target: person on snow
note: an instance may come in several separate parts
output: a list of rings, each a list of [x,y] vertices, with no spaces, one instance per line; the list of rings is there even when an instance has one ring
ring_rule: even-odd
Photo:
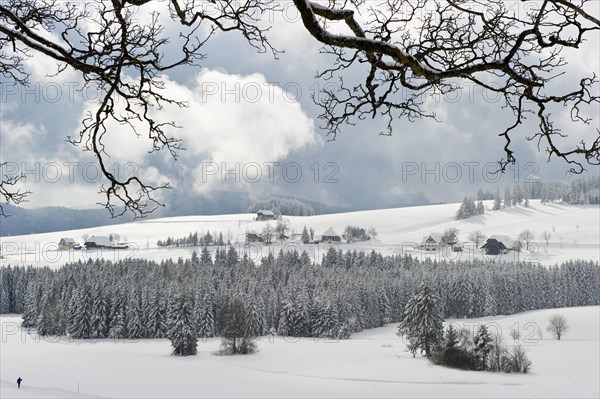
[[[22,383],[22,379],[20,376],[17,380],[18,389],[19,387],[20,389],[21,381]]]

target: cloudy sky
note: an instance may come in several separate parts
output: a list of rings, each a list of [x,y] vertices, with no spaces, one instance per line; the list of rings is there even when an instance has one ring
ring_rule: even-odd
[[[313,77],[332,60],[319,52],[320,46],[304,29],[295,14],[288,9],[285,17],[272,15],[273,28],[268,36],[275,48],[286,51],[276,60],[269,54],[259,54],[235,33],[218,35],[206,44],[204,51],[208,56],[199,67],[185,67],[165,77],[165,90],[173,97],[188,102],[189,108],[166,107],[160,114],[164,120],[175,120],[180,128],[173,132],[183,140],[184,150],[176,162],[165,153],[148,154],[149,142],[118,126],[112,126],[106,138],[107,152],[122,175],[137,173],[150,182],[170,182],[174,188],[165,199],[182,196],[215,201],[239,193],[256,200],[278,194],[354,209],[366,209],[443,202],[456,202],[484,187],[495,189],[536,175],[546,179],[564,179],[568,167],[560,161],[546,162],[546,155],[525,139],[530,125],[521,130],[513,145],[518,163],[503,176],[492,175],[496,162],[503,157],[503,139],[496,135],[512,122],[510,113],[500,107],[500,101],[477,89],[465,88],[457,98],[434,97],[427,99],[428,110],[435,111],[439,120],[396,121],[392,137],[378,135],[386,128],[383,118],[363,121],[355,126],[346,126],[334,141],[329,141],[318,117],[320,111],[310,97],[327,83]],[[78,93],[81,82],[77,74],[68,70],[57,77],[46,76],[57,68],[51,60],[38,56],[27,62],[34,83],[27,90],[2,80],[0,120],[0,147],[2,162],[8,162],[7,168],[27,174],[27,188],[34,192],[26,206],[60,205],[80,208],[93,207],[100,199],[97,192],[101,182],[92,157],[66,142],[66,138],[77,134],[82,119],[94,106],[95,92]],[[571,64],[566,74],[557,80],[557,85],[566,85],[600,70],[598,35],[578,51],[564,52]],[[587,131],[574,129],[570,132],[572,139],[585,136]],[[566,120],[571,116],[558,108],[557,118]],[[591,167],[590,173],[598,174],[598,169]]]

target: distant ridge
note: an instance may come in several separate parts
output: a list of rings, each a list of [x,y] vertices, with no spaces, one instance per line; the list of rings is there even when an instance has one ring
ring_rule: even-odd
[[[88,209],[76,209],[57,206],[28,209],[8,204],[3,204],[4,212],[10,217],[0,217],[0,237],[35,234],[80,229],[100,226],[121,224],[133,221],[133,217],[126,215],[114,219],[104,208]],[[173,196],[165,201],[168,206],[159,209],[146,218],[151,219],[176,216],[212,215],[246,213],[249,205],[253,202],[245,195],[226,193],[220,193],[208,199],[189,196]],[[303,200],[312,206],[316,214],[324,214],[346,212],[350,210],[339,206],[332,206],[312,201]]]

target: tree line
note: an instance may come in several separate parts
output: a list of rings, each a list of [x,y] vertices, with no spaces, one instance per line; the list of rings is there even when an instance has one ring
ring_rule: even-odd
[[[319,263],[313,262],[306,252],[293,251],[266,256],[257,264],[232,248],[216,250],[214,260],[206,250],[199,256],[194,253],[191,259],[166,260],[159,263],[142,259],[113,262],[101,260],[72,263],[57,269],[7,266],[0,269],[0,313],[23,313],[23,326],[36,328],[41,335],[69,334],[74,338],[164,338],[169,333],[169,309],[184,290],[185,308],[191,309],[190,326],[199,337],[221,336],[226,328],[225,304],[237,300],[245,305],[239,310],[256,336],[274,333],[284,336],[301,337],[348,338],[351,333],[403,320],[406,303],[422,281],[428,281],[439,300],[442,318],[476,317],[515,313],[535,309],[599,304],[600,270],[597,262],[574,261],[548,268],[534,264],[514,263],[489,263],[483,260],[449,262],[423,261],[407,256],[384,256],[380,254],[330,249]]]
[[[249,213],[255,213],[261,210],[272,210],[276,215],[297,216],[311,216],[315,214],[313,207],[309,204],[303,201],[293,198],[270,198],[272,199],[258,201],[252,204],[247,211]]]
[[[495,191],[479,189],[476,196],[476,200],[494,200],[494,210],[509,207],[514,207],[518,205],[528,206],[531,199],[539,199],[542,203],[553,202],[560,202],[575,205],[595,205],[600,204],[600,177],[596,176],[584,177],[574,179],[569,182],[559,181],[550,181],[534,180],[516,184],[505,187],[503,194],[499,189]]]
[[[222,232],[216,233],[214,235],[207,231],[206,234],[200,234],[197,232],[189,233],[187,236],[176,238],[169,236],[166,239],[157,241],[157,246],[162,247],[173,247],[171,246],[180,247],[207,246],[217,245],[218,246],[231,245],[230,239],[225,240]]]

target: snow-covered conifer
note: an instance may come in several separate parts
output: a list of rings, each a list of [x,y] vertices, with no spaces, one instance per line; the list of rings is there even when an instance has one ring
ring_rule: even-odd
[[[414,296],[410,298],[405,308],[404,319],[399,326],[399,334],[409,340],[407,345],[414,357],[419,349],[429,358],[434,347],[440,343],[443,333],[443,321],[438,305],[439,298],[432,292],[427,283],[423,282]]]

